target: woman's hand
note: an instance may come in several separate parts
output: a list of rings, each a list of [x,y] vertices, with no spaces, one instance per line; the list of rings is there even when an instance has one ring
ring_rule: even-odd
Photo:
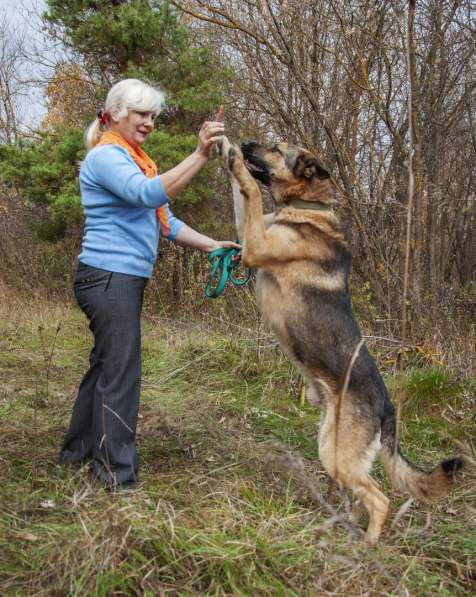
[[[198,144],[196,150],[179,164],[170,170],[160,175],[164,190],[169,198],[173,198],[186,188],[193,178],[206,163],[210,156],[214,143],[220,139],[224,133],[224,126],[221,120],[224,111],[223,106],[220,106],[215,116],[213,121],[206,121],[202,126],[198,135]]]
[[[198,134],[198,142],[196,152],[200,155],[209,158],[215,142],[217,142],[224,133],[224,124],[221,122],[216,120],[214,121],[208,121],[204,122]]]

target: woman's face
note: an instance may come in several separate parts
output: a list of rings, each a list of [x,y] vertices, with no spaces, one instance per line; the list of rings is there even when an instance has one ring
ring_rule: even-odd
[[[113,116],[111,124],[111,129],[116,132],[120,133],[127,141],[133,145],[139,145],[143,144],[147,137],[154,128],[154,121],[156,114],[153,112],[143,112],[129,109],[127,115],[115,121]]]

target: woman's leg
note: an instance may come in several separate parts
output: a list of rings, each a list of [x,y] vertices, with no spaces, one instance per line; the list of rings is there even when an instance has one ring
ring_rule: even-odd
[[[140,277],[89,268],[89,274],[81,279],[75,288],[78,302],[90,321],[90,326],[95,338],[95,347],[93,353],[93,362],[80,387],[70,427],[62,454],[66,454],[79,445],[84,446],[91,461],[93,472],[105,483],[112,486],[133,481],[137,477],[138,455],[134,444],[140,393],[140,318],[144,290],[147,280]]]
[[[93,420],[93,427],[95,438],[93,449],[92,470],[105,483],[111,486],[136,481],[139,461],[135,440],[140,393],[141,359],[141,339],[140,318],[145,285],[147,280],[136,276],[115,273],[111,278],[107,294],[107,312],[102,315],[108,321],[101,334],[102,353],[104,357],[102,371],[95,388]]]
[[[62,448],[59,457],[59,464],[79,464],[88,462],[92,455],[92,426],[93,400],[95,391],[95,387],[101,371],[101,361],[96,358],[96,348],[94,345],[89,358],[90,368],[84,376],[81,382],[73,409],[69,428],[64,440]]]
[[[65,437],[59,457],[59,464],[81,464],[87,462],[91,458],[93,441],[92,432],[93,406],[95,387],[101,373],[102,365],[102,360],[98,358],[98,350],[95,344],[90,354],[89,361],[90,366],[81,382],[73,409],[68,431]],[[94,306],[97,301],[96,296],[102,297],[107,283],[111,276],[111,272],[91,267],[79,262],[74,281],[74,290],[78,304],[89,319],[89,327],[95,337],[94,320]]]

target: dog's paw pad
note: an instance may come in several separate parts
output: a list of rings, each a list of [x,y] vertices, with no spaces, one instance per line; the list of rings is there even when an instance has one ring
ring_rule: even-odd
[[[230,170],[232,169],[237,155],[237,152],[234,146],[230,146],[228,153],[227,160],[228,158],[228,166]]]
[[[218,155],[223,157],[223,151],[224,153],[223,146],[224,144],[223,137],[219,139],[218,139],[215,144],[215,151],[216,151]]]
[[[231,145],[231,144],[228,138],[224,135],[217,141],[216,145],[218,150],[218,151],[222,158],[222,159],[226,161]]]

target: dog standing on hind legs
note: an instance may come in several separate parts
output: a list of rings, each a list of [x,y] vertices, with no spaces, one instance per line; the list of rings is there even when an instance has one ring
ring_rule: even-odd
[[[365,539],[370,545],[377,542],[389,513],[390,503],[370,475],[370,469],[378,454],[394,486],[425,502],[431,502],[449,493],[456,472],[463,466],[460,458],[448,459],[427,473],[406,460],[396,443],[396,423],[395,410],[374,360],[368,351],[353,313],[348,281],[351,255],[338,218],[333,209],[336,202],[329,175],[321,163],[309,151],[283,142],[268,148],[253,142],[237,147],[223,137],[219,149],[231,177],[237,231],[243,246],[242,257],[245,266],[257,268],[256,287],[257,305],[266,324],[276,336],[283,350],[306,378],[310,387],[309,399],[324,409],[319,431],[319,454],[323,465],[331,477],[342,486],[353,491],[357,500],[351,517],[357,521],[361,505],[367,510],[369,518]],[[261,194],[257,180],[269,188],[277,204],[276,213],[264,215]]]

